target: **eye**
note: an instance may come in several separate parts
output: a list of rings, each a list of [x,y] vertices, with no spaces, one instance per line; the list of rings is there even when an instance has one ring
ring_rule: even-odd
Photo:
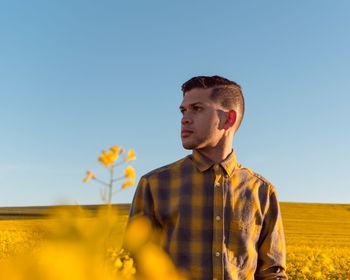
[[[180,108],[181,115],[182,114],[184,114],[185,110],[184,108]]]
[[[203,108],[199,106],[194,106],[193,108],[193,112],[194,111],[198,112],[202,110]]]

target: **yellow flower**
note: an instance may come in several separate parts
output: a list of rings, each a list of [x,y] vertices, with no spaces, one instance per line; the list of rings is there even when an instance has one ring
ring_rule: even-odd
[[[121,149],[121,146],[113,146],[109,148],[109,150],[117,155],[122,153],[123,149]]]
[[[141,216],[137,216],[132,219],[131,220],[126,229],[126,231],[124,243],[125,247],[129,252],[135,253],[150,240],[152,233],[152,227],[150,221],[146,218]]]
[[[306,266],[302,268],[302,272],[305,273],[311,272],[310,271],[309,267]]]
[[[330,264],[332,261],[330,258],[325,255],[323,255],[323,259],[324,257],[323,262],[326,264]]]
[[[110,165],[114,163],[113,162],[117,159],[118,155],[113,152],[108,152],[102,151],[102,155],[97,159],[101,162],[102,162],[105,167],[106,167]]]
[[[135,180],[135,170],[130,166],[129,166],[124,170],[124,174],[125,178],[129,178],[131,180],[126,181],[122,186],[122,189],[126,189],[128,187],[133,185]]]
[[[129,166],[124,170],[124,174],[126,178],[130,178],[134,179],[135,177],[135,170],[130,166]]]
[[[106,152],[102,151],[102,156],[101,154],[98,158],[98,162],[99,160],[102,164],[103,163],[104,166],[108,166],[108,161],[106,157],[105,158],[105,153]]]
[[[130,149],[128,153],[128,155],[126,159],[125,160],[126,162],[130,160],[135,160],[136,158],[136,157],[135,153],[133,149]]]
[[[86,172],[87,176],[88,177],[84,178],[83,182],[86,182],[90,179],[95,179],[96,178],[94,174],[88,170]]]

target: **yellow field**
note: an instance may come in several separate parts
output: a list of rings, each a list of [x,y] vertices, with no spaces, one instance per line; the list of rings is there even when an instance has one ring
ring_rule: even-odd
[[[350,279],[350,205],[322,204],[282,203],[281,205],[283,219],[287,246],[287,256],[288,274],[291,279],[338,279],[343,280]]]
[[[293,280],[308,279],[331,279],[350,280],[350,205],[320,204],[286,203],[281,203],[281,207],[285,231],[287,247],[287,268],[289,279]],[[0,261],[8,257],[26,249],[33,250],[39,245],[47,234],[48,227],[54,228],[54,221],[49,219],[25,219],[21,220],[0,220]],[[71,225],[67,227],[67,221],[65,225],[66,236],[74,236],[84,240],[88,243],[96,239],[96,236],[85,236],[84,233],[102,227],[94,222],[94,218],[86,218],[82,224],[76,227]],[[113,232],[109,232],[109,237],[117,241],[113,243],[114,250],[120,244],[122,234],[126,225],[127,217],[125,211],[119,213],[117,224],[113,225]],[[103,231],[96,231],[94,235],[103,234]],[[116,253],[110,247],[111,256]],[[31,279],[29,278],[17,278],[20,279]],[[43,230],[43,225],[47,227]]]

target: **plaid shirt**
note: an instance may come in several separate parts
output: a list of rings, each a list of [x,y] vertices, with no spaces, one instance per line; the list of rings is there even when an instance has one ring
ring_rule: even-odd
[[[215,164],[195,150],[192,154],[176,162],[148,173],[141,178],[135,194],[130,212],[130,217],[140,214],[148,217],[154,226],[164,231],[165,235],[164,249],[170,256],[178,268],[187,272],[190,279],[237,279],[242,280],[265,279],[287,279],[285,272],[285,246],[283,228],[279,206],[274,187],[266,179],[237,163],[233,152],[221,164]]]

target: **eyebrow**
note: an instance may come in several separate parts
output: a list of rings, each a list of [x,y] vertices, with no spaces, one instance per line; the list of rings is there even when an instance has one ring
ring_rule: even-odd
[[[195,106],[198,105],[204,105],[204,103],[200,102],[194,102],[196,103],[192,103],[187,106],[190,107],[190,108]],[[179,109],[186,108],[184,106],[180,105],[179,108]]]

